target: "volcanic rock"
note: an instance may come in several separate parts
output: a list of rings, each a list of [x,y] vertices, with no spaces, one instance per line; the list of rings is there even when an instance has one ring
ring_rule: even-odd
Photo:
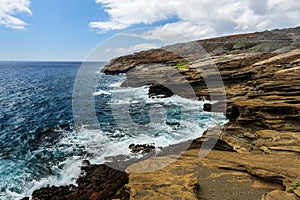
[[[130,148],[132,153],[141,153],[143,154],[148,153],[154,151],[155,151],[155,146],[152,144],[130,144],[129,147]]]
[[[76,181],[78,186],[71,185],[58,187],[54,186],[39,189],[33,192],[32,197],[33,200],[48,200],[69,199],[76,200],[99,199],[111,199],[120,198],[126,199],[127,194],[124,191],[123,187],[128,181],[128,175],[124,172],[118,171],[105,165],[90,165],[82,167],[83,172],[84,171],[85,175],[81,177]]]
[[[149,97],[157,97],[164,98],[172,96],[174,94],[171,90],[166,87],[162,85],[156,84],[152,84],[151,86],[150,84],[149,90],[149,94],[148,92]]]
[[[104,68],[104,73],[118,73],[124,67],[123,71],[130,68],[127,72],[127,86],[138,87],[143,85],[156,84],[158,79],[160,85],[171,86],[179,89],[173,94],[189,98],[193,92],[199,99],[210,99],[214,101],[226,102],[226,117],[230,120],[220,131],[217,146],[222,148],[212,150],[204,159],[197,159],[198,153],[194,148],[189,150],[179,160],[182,162],[174,162],[168,166],[169,171],[137,174],[132,171],[129,176],[129,182],[127,186],[132,198],[136,197],[162,199],[180,198],[175,191],[186,191],[191,199],[202,198],[205,193],[194,192],[185,185],[196,177],[199,183],[203,182],[200,175],[195,175],[199,167],[199,163],[202,163],[202,169],[225,169],[232,173],[238,171],[246,172],[250,175],[270,184],[276,184],[282,187],[268,194],[261,193],[257,195],[265,199],[272,199],[275,193],[288,198],[297,197],[282,191],[292,183],[300,179],[299,169],[300,163],[300,78],[299,74],[300,68],[300,27],[296,28],[270,31],[258,33],[235,35],[192,42],[165,47],[169,51],[162,54],[163,49],[151,50],[117,58]],[[189,65],[183,69],[179,69],[176,65],[168,65],[163,60],[167,58],[172,63],[181,62],[185,59],[189,61]],[[236,196],[224,194],[222,199],[232,199],[242,195],[245,200],[249,185],[246,190],[235,192]],[[209,56],[198,56],[197,44],[202,46]],[[137,168],[145,165],[147,161],[142,161],[131,166],[127,169]],[[193,90],[192,92],[181,85],[187,80]],[[204,110],[210,112],[213,104],[204,104]],[[218,82],[218,75],[221,75],[223,83]],[[209,137],[204,136],[201,141],[210,140]],[[207,199],[215,199],[214,195],[210,194]],[[212,70],[212,64],[216,65],[218,70]],[[186,172],[172,169],[190,169]],[[207,188],[202,183],[198,188]],[[185,50],[184,59],[180,56]],[[160,162],[169,158],[164,156]]]

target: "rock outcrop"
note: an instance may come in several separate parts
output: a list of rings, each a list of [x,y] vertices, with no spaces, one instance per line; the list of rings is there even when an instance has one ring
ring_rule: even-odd
[[[128,181],[128,175],[124,172],[118,171],[103,164],[101,165],[91,165],[83,166],[82,170],[85,174],[76,181],[78,186],[71,185],[58,187],[54,186],[39,189],[33,192],[32,197],[33,200],[56,200],[61,199],[84,200],[91,199],[89,200],[112,199],[128,199],[128,194],[124,190],[124,186]]]
[[[195,176],[201,182],[201,178],[197,171],[200,166],[216,169],[225,169],[232,173],[237,171],[244,172],[262,180],[283,187],[278,190],[263,195],[261,199],[274,199],[279,192],[283,199],[300,199],[296,191],[288,194],[285,190],[292,184],[300,181],[300,86],[300,28],[269,31],[259,33],[247,34],[196,41],[209,53],[210,57],[190,59],[197,54],[194,43],[178,44],[163,49],[146,51],[127,56],[121,57],[111,61],[104,69],[104,73],[115,74],[121,71],[127,73],[126,85],[135,87],[147,84],[159,84],[171,89],[176,95],[187,96],[192,95],[180,85],[186,80],[191,85],[195,96],[208,99],[214,99],[218,96],[226,95],[227,116],[231,121],[222,127],[217,145],[231,147],[233,151],[213,150],[203,159],[198,158],[198,153],[195,149],[187,151],[180,159],[161,171],[145,174],[130,173],[128,186],[132,199],[147,199],[147,196],[158,199],[175,197],[181,199],[175,191],[185,191],[187,196],[194,194],[190,199],[201,198],[201,184],[199,186],[189,187],[189,181],[195,184]],[[212,80],[219,74],[221,75],[224,84],[225,94],[222,90],[221,85],[214,85],[212,90],[211,85],[207,86],[207,79]],[[147,164],[148,160],[132,165],[129,169],[135,166],[141,167]],[[210,71],[211,61],[217,66],[218,71]],[[180,49],[190,50],[183,57]],[[205,110],[211,110],[213,105],[206,105]],[[186,66],[177,65],[182,62],[187,62]],[[175,170],[180,168],[186,169],[186,172]],[[174,86],[181,89],[177,91],[172,90]],[[161,162],[169,157],[163,157]],[[214,199],[212,194],[208,199]],[[162,77],[167,73],[169,77]]]

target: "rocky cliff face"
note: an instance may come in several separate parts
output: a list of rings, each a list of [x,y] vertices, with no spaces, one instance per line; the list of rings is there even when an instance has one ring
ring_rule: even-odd
[[[142,52],[127,56],[120,57],[113,60],[103,69],[105,73],[113,74],[123,72],[127,73],[127,81],[122,84],[126,86],[139,86],[147,84],[160,84],[169,88],[179,87],[186,79],[192,87],[194,94],[200,98],[212,98],[211,94],[226,95],[226,109],[230,122],[222,127],[218,144],[230,146],[233,151],[226,151],[214,150],[206,157],[200,160],[197,150],[189,150],[181,159],[163,170],[166,171],[143,174],[130,174],[128,186],[132,199],[147,199],[148,197],[170,199],[176,197],[180,198],[180,191],[185,191],[190,199],[201,198],[201,193],[194,184],[201,182],[201,176],[197,171],[202,166],[216,169],[227,169],[228,173],[245,172],[270,183],[278,183],[282,190],[287,190],[291,193],[276,191],[263,195],[262,199],[273,199],[275,193],[282,195],[279,199],[299,199],[300,195],[298,186],[291,190],[292,185],[300,182],[300,88],[300,28],[269,31],[258,33],[240,35],[197,41],[209,53],[210,57],[195,57],[197,52],[195,43],[178,44],[167,48]],[[225,93],[217,86],[213,87],[220,93],[212,93],[204,80],[208,77],[212,80],[216,73],[220,73],[224,83]],[[189,96],[188,92],[182,86],[175,94]],[[206,71],[211,65],[208,60],[216,65],[219,71]],[[147,166],[147,161],[135,164],[140,167]],[[219,199],[209,195],[206,199]],[[183,55],[179,52],[183,50],[189,51]],[[232,192],[238,196],[239,192]],[[234,196],[227,195],[229,199]],[[180,168],[185,171],[181,173]],[[167,78],[163,77],[168,74]]]
[[[114,189],[123,191],[123,197],[113,198],[148,199],[246,199],[273,199],[300,199],[300,74],[300,28],[294,28],[210,39],[175,45],[160,49],[145,51],[114,59],[103,69],[104,73],[112,74],[127,73],[127,79],[122,85],[135,87],[145,85],[151,85],[149,96],[161,94],[166,97],[175,94],[187,97],[205,98],[220,101],[215,105],[206,105],[205,109],[225,113],[230,120],[226,125],[209,131],[220,136],[214,149],[204,158],[199,158],[199,149],[204,141],[210,140],[209,134],[194,140],[191,147],[178,159],[170,165],[160,170],[146,173],[135,173],[141,169],[149,169],[156,165],[160,165],[174,157],[172,153],[164,154],[159,157],[143,160],[129,166],[126,171],[129,175],[128,182],[121,183],[125,186]],[[91,189],[89,198],[96,199],[104,199],[99,196],[102,190],[93,191],[93,186],[87,186]],[[42,196],[35,192],[34,199],[48,199]],[[222,76],[223,84],[218,83],[218,75]],[[72,195],[81,191],[68,191]],[[216,66],[218,70],[212,70],[212,65]],[[130,196],[124,197],[124,192]]]

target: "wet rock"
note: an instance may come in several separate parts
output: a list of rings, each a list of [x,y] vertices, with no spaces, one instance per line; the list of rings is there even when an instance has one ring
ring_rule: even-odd
[[[62,136],[62,133],[66,132],[70,132],[72,131],[72,127],[68,124],[63,124],[63,125],[52,127],[45,127],[39,128],[35,131],[34,138],[32,139],[28,142],[31,146],[35,146],[52,147],[55,143],[59,141],[59,140]]]
[[[224,102],[218,102],[213,104],[211,103],[205,103],[203,106],[203,110],[207,112],[221,112],[225,113],[225,109],[226,103]]]
[[[211,112],[212,104],[208,103],[205,103],[203,106],[203,110],[209,112]]]
[[[128,175],[124,172],[119,171],[109,167],[105,165],[90,165],[82,167],[82,169],[85,173],[85,175],[81,177],[76,181],[78,186],[71,185],[58,187],[54,186],[39,189],[33,192],[32,197],[33,200],[45,200],[68,199],[76,200],[97,199],[102,199],[125,198],[127,195],[123,189],[123,187],[128,181]]]
[[[236,121],[237,117],[238,118],[240,114],[239,108],[237,106],[233,105],[229,106],[228,105],[226,112],[226,117],[231,121]]]
[[[152,84],[151,86],[150,84],[148,95],[149,97],[153,97],[162,98],[171,97],[174,93],[168,88],[162,85],[156,84]]]
[[[130,148],[132,153],[143,153],[141,154],[149,153],[155,151],[155,147],[154,144],[130,144],[129,147]]]
[[[42,188],[33,192],[32,196],[32,200],[51,200],[66,199],[70,199],[74,197],[75,190],[75,186],[71,185],[67,186],[63,186],[59,187],[53,186],[45,188]]]
[[[84,167],[89,166],[90,166],[90,162],[88,160],[84,160],[82,163],[82,164]]]

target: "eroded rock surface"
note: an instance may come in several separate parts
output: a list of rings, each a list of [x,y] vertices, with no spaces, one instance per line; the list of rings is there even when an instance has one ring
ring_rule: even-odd
[[[191,171],[182,174],[175,170],[168,172],[160,172],[149,174],[130,174],[128,187],[132,195],[144,200],[148,194],[158,199],[163,197],[158,195],[163,195],[166,199],[173,195],[177,197],[174,188],[178,182],[183,181],[176,190],[182,191],[189,179],[194,181],[195,176],[189,176],[190,172],[196,174],[197,167],[186,167],[186,162],[196,165],[200,163],[209,168],[221,168],[231,171],[242,171],[273,184],[281,185],[281,189],[262,196],[263,199],[272,199],[275,194],[280,193],[283,197],[299,199],[296,191],[291,194],[286,194],[286,190],[290,184],[300,181],[300,92],[300,28],[269,31],[261,33],[239,35],[198,41],[209,54],[209,58],[195,58],[184,67],[178,67],[178,63],[188,60],[196,54],[191,43],[181,44],[177,47],[183,49],[189,49],[189,53],[184,58],[173,52],[167,52],[161,49],[142,52],[128,56],[121,57],[114,60],[104,68],[104,72],[109,73],[127,72],[127,78],[126,85],[135,87],[147,84],[160,84],[172,90],[175,94],[188,97],[192,95],[189,90],[182,86],[186,80],[192,86],[194,94],[199,98],[218,99],[218,96],[226,95],[227,112],[226,116],[231,120],[222,129],[219,140],[219,146],[226,145],[231,147],[233,151],[212,151],[207,157],[200,160],[196,158],[183,162],[175,162],[168,168],[189,168]],[[214,80],[219,73],[223,79],[225,94],[221,84],[213,85],[213,91],[207,85],[205,80]],[[158,194],[154,189],[158,180],[162,180],[164,188],[169,187],[169,190],[157,188]],[[194,157],[199,154],[193,150],[189,150],[185,154]],[[212,60],[220,71],[210,70]],[[194,198],[201,198],[201,193],[194,193]],[[212,106],[206,105],[205,110],[211,110]],[[139,179],[147,180],[144,185]],[[175,91],[171,88],[181,88]],[[171,47],[176,50],[176,45]],[[192,191],[186,189],[187,193]]]

